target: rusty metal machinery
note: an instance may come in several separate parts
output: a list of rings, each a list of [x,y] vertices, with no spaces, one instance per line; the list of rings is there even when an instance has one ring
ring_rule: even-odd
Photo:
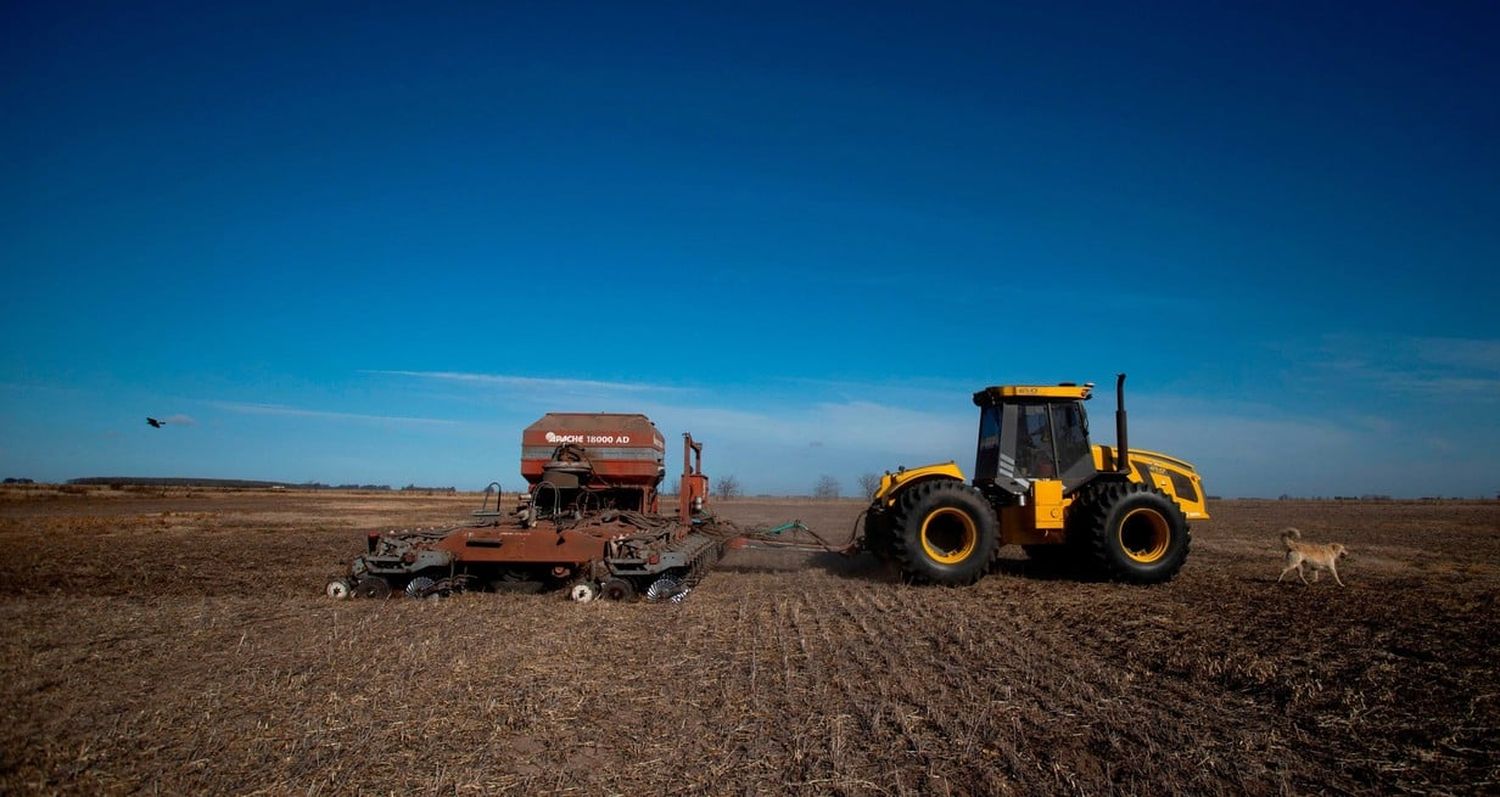
[[[528,484],[529,510],[522,512],[522,523],[573,516],[574,520],[586,513],[614,509],[648,513],[659,512],[658,490],[665,475],[665,439],[645,415],[605,413],[549,413],[522,431],[521,474]]]
[[[665,440],[645,415],[549,413],[523,432],[521,472],[530,487],[510,514],[501,511],[498,486],[493,510],[487,500],[468,522],[443,528],[369,532],[366,551],[354,560],[347,575],[330,581],[325,593],[332,598],[405,596],[423,598],[464,590],[538,590],[565,586],[574,600],[646,598],[650,600],[681,599],[721,554],[727,541],[738,533],[731,525],[718,522],[707,512],[708,479],[701,467],[702,444],[684,434],[683,468],[676,517],[659,515],[659,488],[664,476]]]

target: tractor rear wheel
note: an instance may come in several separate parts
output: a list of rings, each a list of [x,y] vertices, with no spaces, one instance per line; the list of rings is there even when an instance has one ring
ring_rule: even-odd
[[[1081,547],[1103,576],[1115,580],[1144,584],[1164,582],[1176,576],[1188,556],[1191,538],[1186,516],[1171,498],[1159,490],[1141,483],[1119,481],[1089,487],[1080,497],[1070,521],[1069,538]]]
[[[998,547],[998,520],[989,502],[977,489],[961,482],[945,479],[917,483],[904,491],[891,515],[890,550],[905,579],[913,583],[931,583],[947,585],[964,585],[973,583],[987,571]]]

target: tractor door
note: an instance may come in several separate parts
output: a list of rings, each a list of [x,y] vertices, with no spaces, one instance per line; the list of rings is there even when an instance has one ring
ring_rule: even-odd
[[[1086,414],[1080,401],[1067,401],[1050,404],[1052,434],[1056,460],[1065,491],[1071,491],[1093,479],[1096,474],[1089,438]]]
[[[1050,404],[1039,404],[1018,405],[1016,445],[1015,456],[1018,474],[1033,479],[1059,479],[1049,410]]]

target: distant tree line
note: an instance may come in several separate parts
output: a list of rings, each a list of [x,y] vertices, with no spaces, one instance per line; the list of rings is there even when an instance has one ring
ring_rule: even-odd
[[[1366,494],[1358,496],[1344,496],[1336,495],[1331,498],[1323,496],[1309,496],[1305,497],[1282,494],[1276,499],[1281,501],[1296,500],[1305,500],[1324,501],[1328,500],[1341,501],[1390,501],[1394,500],[1389,494]],[[1424,496],[1421,500],[1441,500],[1437,497]]]
[[[1437,502],[1477,500],[1471,497],[1430,495],[1411,498],[1398,498],[1388,494],[1364,494],[1357,496],[1336,495],[1332,496],[1296,496],[1288,494],[1282,494],[1275,500],[1284,501],[1324,501],[1347,502]],[[1244,501],[1255,501],[1270,500],[1259,497],[1250,496],[1233,499]],[[1209,500],[1223,500],[1216,496],[1209,496]],[[1495,499],[1500,501],[1500,494],[1496,494]],[[1481,496],[1478,500],[1484,500]]]
[[[392,486],[383,484],[347,484],[331,485],[313,481],[298,483],[253,480],[177,477],[85,477],[68,480],[67,484],[80,485],[190,487],[252,489],[290,488],[312,490],[369,491],[392,491]],[[454,488],[418,488],[437,490]]]
[[[280,482],[234,479],[193,478],[179,477],[86,477],[68,480],[67,484],[80,485],[162,486],[237,488],[263,488],[293,486]]]

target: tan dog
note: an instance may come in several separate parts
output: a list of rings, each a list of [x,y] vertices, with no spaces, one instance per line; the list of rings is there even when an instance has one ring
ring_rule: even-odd
[[[1337,573],[1336,562],[1349,554],[1343,544],[1314,544],[1301,542],[1301,532],[1295,528],[1286,528],[1280,535],[1286,553],[1285,557],[1286,565],[1277,579],[1278,584],[1291,570],[1296,570],[1304,584],[1309,584],[1303,572],[1304,563],[1314,570],[1313,582],[1318,581],[1322,570],[1326,570],[1330,572],[1334,580],[1341,587],[1345,586]]]

